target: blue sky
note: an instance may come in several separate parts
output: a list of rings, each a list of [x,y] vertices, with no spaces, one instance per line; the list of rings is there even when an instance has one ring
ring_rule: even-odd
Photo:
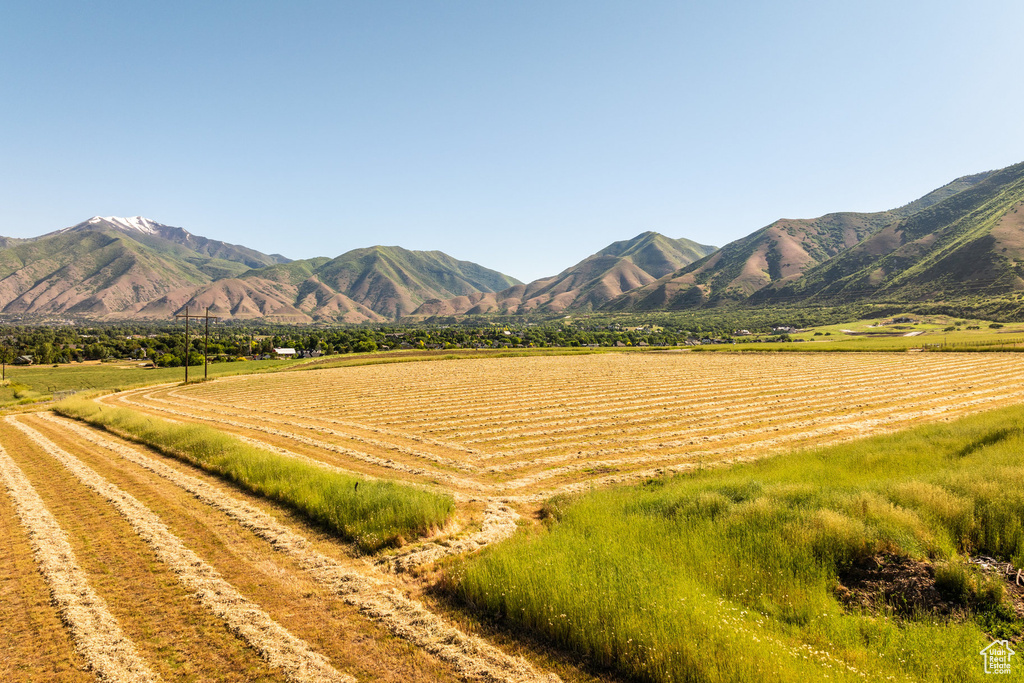
[[[837,210],[875,211],[899,206],[961,175],[1024,162],[1023,5],[1019,0],[960,2],[722,2],[488,1],[328,2],[5,2],[0,20],[0,235],[28,237],[71,225],[94,215],[141,215],[204,235],[299,259],[378,244],[441,250],[527,280],[555,273],[610,243],[649,230],[721,246],[781,217],[811,217]]]

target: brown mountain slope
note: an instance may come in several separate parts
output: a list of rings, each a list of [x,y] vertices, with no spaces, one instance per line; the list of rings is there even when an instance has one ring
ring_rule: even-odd
[[[0,249],[0,312],[21,316],[74,315],[89,317],[129,316],[150,301],[177,289],[197,287],[221,276],[243,272],[255,264],[266,265],[280,261],[284,257],[264,255],[253,250],[195,236],[186,231],[140,218],[95,217],[74,226],[36,238],[5,241],[6,246]]]
[[[830,258],[846,248],[854,245],[885,222],[880,214],[836,213],[813,219],[782,219],[742,239],[732,242],[708,257],[625,294],[609,304],[608,308],[615,310],[638,308],[644,310],[681,307],[715,301],[740,300],[775,282],[786,282],[797,278],[809,268]]]
[[[937,300],[967,296],[994,296],[1024,290],[1024,162],[986,175],[983,180],[915,213],[895,219],[852,248],[833,259],[810,270],[797,281],[759,293],[756,301],[785,302],[795,300],[846,302],[871,299],[897,301]]]
[[[574,310],[591,310],[635,288],[654,281],[660,276],[713,252],[715,248],[683,239],[672,239],[653,232],[646,232],[630,240],[615,243],[555,276],[508,288],[497,293],[468,295],[425,302],[411,317],[422,317],[497,313],[506,314],[520,314],[532,312],[557,313],[570,308]]]
[[[220,316],[244,319],[259,318],[282,322],[339,321],[349,322],[384,321],[409,313],[426,300],[493,291],[518,283],[512,278],[470,262],[459,261],[441,252],[415,252],[396,247],[375,247],[351,251],[334,259],[318,258],[292,262],[279,255],[267,255],[242,246],[216,241],[140,217],[95,217],[76,225],[32,239],[3,238],[0,242],[0,313],[29,317],[68,315],[105,319],[167,319],[187,306],[195,310],[209,309]]]
[[[353,323],[390,320],[409,313],[426,300],[432,298],[470,295],[515,283],[514,279],[470,262],[459,261],[441,252],[425,252],[378,246],[348,252],[334,259],[320,258],[292,262],[249,271],[236,278],[221,280],[199,288],[176,291],[155,301],[138,312],[137,316],[157,318],[173,314],[186,306],[202,310],[209,306],[211,313],[224,317],[248,319],[261,318],[281,322],[341,321]]]
[[[385,317],[320,283],[314,277],[298,286],[259,278],[233,278],[220,280],[197,291],[192,288],[177,290],[155,300],[138,311],[133,317],[153,319],[168,318],[187,307],[194,312],[209,309],[211,314],[238,320],[264,319],[269,321],[287,323],[304,323],[325,320],[353,323],[386,321]]]
[[[729,244],[710,256],[623,295],[605,305],[606,311],[678,309],[742,301],[764,292],[786,288],[817,267],[862,242],[891,223],[929,210],[990,178],[995,171],[960,178],[898,209],[874,213],[835,213],[812,219],[782,219]]]

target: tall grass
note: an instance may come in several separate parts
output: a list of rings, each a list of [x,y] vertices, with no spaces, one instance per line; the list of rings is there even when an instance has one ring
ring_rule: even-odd
[[[328,527],[367,552],[394,545],[443,525],[455,509],[452,497],[394,482],[370,480],[335,472],[248,445],[222,432],[204,425],[172,423],[127,409],[112,408],[87,400],[70,398],[55,405],[54,412],[78,419],[149,446],[226,478],[246,489],[296,509],[311,519]]]
[[[968,552],[982,552],[1024,565],[1024,407],[1014,407],[957,421],[822,449],[795,453],[752,464],[550,501],[546,529],[525,532],[452,570],[453,587],[466,602],[636,679],[654,681],[745,681],[888,680],[955,681],[984,679],[978,651],[989,642],[977,622],[945,620],[923,613],[907,620],[845,610],[834,594],[838,574],[856,560],[882,552],[956,565]],[[952,570],[939,573],[940,584],[975,585]],[[1019,619],[1009,629],[1019,633]]]

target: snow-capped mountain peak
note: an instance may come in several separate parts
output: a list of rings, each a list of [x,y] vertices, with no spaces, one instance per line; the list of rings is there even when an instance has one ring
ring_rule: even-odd
[[[120,228],[130,231],[136,231],[146,234],[157,235],[159,231],[156,223],[146,218],[140,216],[128,217],[121,217],[113,216],[107,217],[95,216],[87,221],[90,224],[96,224],[102,222],[106,222]]]

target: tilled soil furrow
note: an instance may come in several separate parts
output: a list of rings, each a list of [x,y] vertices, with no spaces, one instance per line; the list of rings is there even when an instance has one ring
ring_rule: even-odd
[[[728,421],[721,424],[722,428],[754,424],[764,424],[757,428],[701,436],[701,429],[691,433],[667,433],[656,438],[659,442],[655,447],[642,443],[623,448],[615,448],[616,439],[606,442],[590,440],[585,452],[536,458],[507,465],[494,465],[481,468],[480,473],[514,471],[528,467],[549,466],[544,470],[502,483],[496,490],[513,491],[539,482],[597,466],[636,467],[648,463],[661,461],[667,464],[682,457],[692,459],[718,453],[703,449],[695,453],[691,446],[716,441],[736,442],[729,447],[735,450],[749,450],[754,436],[753,446],[775,450],[787,443],[801,441],[827,434],[839,434],[845,430],[860,434],[862,424],[879,425],[914,419],[934,412],[923,407],[938,402],[948,401],[950,397],[926,394],[927,398],[917,401],[904,400],[898,404],[902,411],[894,413],[888,401],[879,407],[841,416],[830,416],[827,410],[811,419],[805,419],[811,414],[799,408],[768,417],[758,422]],[[975,405],[984,401],[972,401],[969,397],[992,393],[994,388],[981,391],[967,392],[957,397],[956,405]],[[649,454],[628,458],[608,459],[615,454],[625,455],[641,452]],[[313,439],[309,444],[331,449],[328,443]],[[514,454],[523,456],[534,449],[517,449]],[[572,460],[582,461],[554,468],[549,467]],[[992,400],[1005,400],[1009,394],[998,394]],[[887,413],[887,418],[879,421],[872,417]],[[921,407],[916,413],[906,409]],[[665,450],[681,448],[685,450],[673,452]],[[261,428],[250,424],[250,428]]]
[[[532,681],[557,681],[557,677],[539,673],[523,659],[507,655],[479,638],[467,635],[425,608],[422,603],[406,596],[369,567],[358,568],[345,566],[337,560],[316,551],[309,541],[258,508],[199,479],[170,467],[145,454],[141,449],[118,442],[95,431],[52,416],[45,416],[47,420],[72,432],[79,437],[113,452],[119,456],[172,482],[206,504],[219,510],[270,543],[276,549],[291,556],[318,581],[399,636],[423,648],[454,668],[467,679],[508,683]],[[509,532],[508,524],[496,520],[484,531],[498,537]],[[514,515],[510,508],[495,511],[494,517]]]
[[[4,420],[23,433],[59,462],[85,485],[110,502],[154,552],[159,559],[173,569],[179,580],[206,607],[223,619],[230,629],[257,651],[269,663],[282,671],[289,679],[298,683],[322,681],[354,682],[354,678],[337,672],[323,655],[313,652],[306,643],[292,635],[253,603],[240,594],[211,567],[189,549],[149,510],[136,499],[108,482],[79,460],[36,431],[13,417]]]
[[[355,437],[349,433],[321,425],[312,424],[306,421],[296,419],[292,417],[280,417],[274,420],[274,424],[289,426],[311,431],[318,434],[334,436],[344,440],[353,440],[382,450],[386,452],[390,450],[415,458],[429,461],[465,471],[475,471],[475,466],[451,458],[374,439],[362,437]],[[223,406],[218,406],[215,411],[219,414],[249,420],[261,419],[240,411],[228,409]],[[183,403],[187,405],[194,405],[193,401],[187,401],[162,399],[150,396],[149,401],[180,410]],[[369,453],[365,453],[366,457],[372,457]]]
[[[1022,395],[1023,391],[1007,392],[994,387],[983,391],[966,392],[958,395],[933,396],[919,401],[906,400],[871,409],[833,416],[826,410],[820,415],[797,413],[769,417],[757,422],[722,423],[722,431],[695,430],[691,432],[673,433],[650,437],[633,437],[634,445],[621,447],[622,439],[591,440],[584,445],[587,450],[573,454],[562,453],[554,456],[534,457],[528,461],[531,466],[552,465],[585,456],[591,459],[593,465],[624,464],[627,460],[613,463],[600,459],[610,455],[625,455],[633,453],[647,453],[646,458],[668,458],[694,455],[693,446],[711,443],[722,443],[738,449],[749,449],[765,442],[800,441],[820,434],[847,431],[862,432],[864,425],[892,424],[902,422],[910,423],[923,417],[991,403],[1000,404]],[[519,471],[523,466],[495,465],[482,468],[484,472]],[[516,456],[525,457],[537,451],[533,449],[516,450]],[[514,482],[506,482],[505,486],[515,486]],[[750,428],[734,429],[749,424]],[[874,416],[885,416],[879,420]]]
[[[111,614],[105,602],[91,587],[85,574],[78,565],[74,552],[55,518],[49,512],[31,484],[8,454],[0,446],[0,475],[15,505],[18,516],[30,537],[36,559],[64,621],[72,633],[76,647],[85,658],[99,679],[116,683],[131,683],[161,680],[139,655],[133,642],[124,635],[118,622]]]

